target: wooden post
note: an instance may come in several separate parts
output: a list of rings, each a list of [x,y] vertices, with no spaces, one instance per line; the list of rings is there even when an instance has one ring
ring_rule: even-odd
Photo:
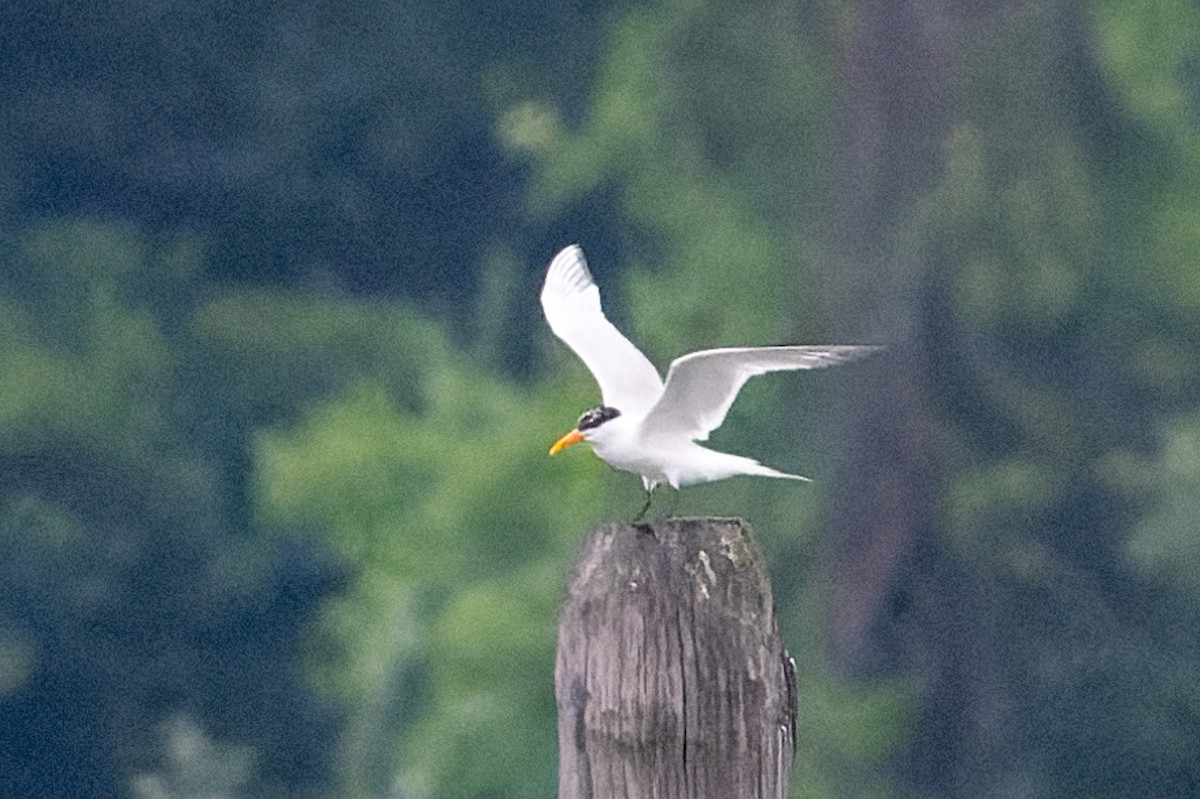
[[[591,533],[579,555],[559,624],[556,678],[560,756],[559,799],[784,799],[788,792],[795,737],[796,696],[794,666],[779,638],[770,586],[759,553],[739,519],[668,519],[645,525],[606,523]]]

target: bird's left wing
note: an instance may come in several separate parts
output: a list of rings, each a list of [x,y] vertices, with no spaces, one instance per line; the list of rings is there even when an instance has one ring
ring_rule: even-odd
[[[663,382],[658,372],[645,355],[609,322],[602,311],[599,291],[588,269],[581,248],[572,244],[560,252],[551,262],[541,296],[544,313],[551,330],[572,349],[592,373],[600,387],[604,404],[626,413],[643,414],[656,403],[663,390]]]
[[[843,363],[881,349],[876,346],[836,345],[832,346],[785,346],[717,349],[694,352],[676,359],[670,366],[663,394],[645,419],[644,430],[667,436],[685,435],[692,440],[705,440],[711,432],[720,426],[742,386],[752,377],[774,371],[824,368]]]

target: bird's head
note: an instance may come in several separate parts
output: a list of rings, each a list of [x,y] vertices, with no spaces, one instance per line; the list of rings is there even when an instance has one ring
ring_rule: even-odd
[[[620,412],[615,408],[604,406],[600,406],[588,410],[581,415],[575,428],[556,441],[549,451],[549,455],[554,455],[570,445],[593,438],[596,434],[607,422],[620,416]]]

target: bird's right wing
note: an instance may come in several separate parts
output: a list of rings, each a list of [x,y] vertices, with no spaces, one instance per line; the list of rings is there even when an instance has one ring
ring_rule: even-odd
[[[742,386],[752,377],[774,371],[815,369],[839,364],[879,350],[878,346],[833,345],[829,346],[779,346],[717,349],[694,352],[676,359],[670,366],[663,394],[642,425],[655,434],[671,437],[683,435],[692,440],[706,440],[710,432],[720,426]]]
[[[586,265],[582,250],[572,244],[557,254],[550,264],[541,296],[542,307],[551,330],[574,351],[592,373],[600,387],[604,404],[626,413],[640,414],[650,410],[663,391],[663,382],[658,372],[645,355],[616,329],[603,314],[598,289]]]

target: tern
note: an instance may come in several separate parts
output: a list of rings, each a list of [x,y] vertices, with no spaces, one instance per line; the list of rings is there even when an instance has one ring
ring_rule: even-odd
[[[698,444],[721,425],[737,394],[749,378],[774,371],[813,369],[836,365],[876,351],[880,347],[855,345],[739,347],[702,350],[681,356],[670,363],[665,382],[648,358],[604,317],[598,289],[579,246],[571,244],[552,258],[540,299],[549,328],[583,361],[599,385],[603,404],[583,412],[574,428],[556,441],[548,452],[551,456],[580,441],[588,442],[597,456],[613,468],[641,475],[647,501],[636,519],[645,514],[655,487],[664,482],[675,489],[742,475],[809,481],[807,477],[778,471],[747,457],[717,451]]]

